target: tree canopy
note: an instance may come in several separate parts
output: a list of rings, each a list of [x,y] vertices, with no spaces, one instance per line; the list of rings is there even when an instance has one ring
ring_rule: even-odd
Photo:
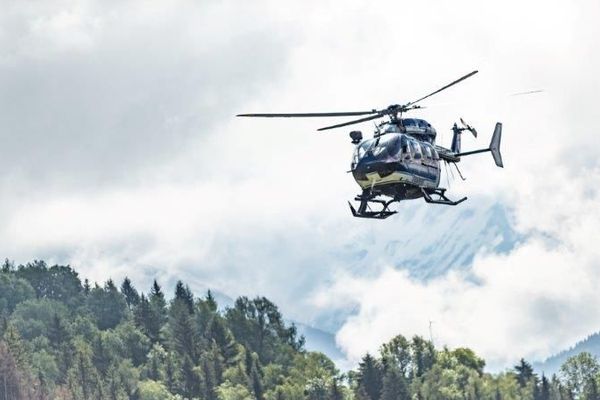
[[[432,343],[418,336],[409,338],[399,335],[382,345],[378,354],[365,354],[355,370],[342,373],[328,357],[321,353],[305,351],[303,337],[299,336],[294,325],[286,323],[277,306],[266,298],[239,297],[231,307],[221,310],[211,292],[197,297],[183,281],[178,281],[169,297],[156,280],[145,294],[127,277],[118,285],[110,279],[101,284],[81,280],[77,272],[68,266],[49,266],[41,260],[18,266],[6,261],[0,270],[0,400],[26,399],[105,400],[125,399],[280,400],[341,400],[468,399],[599,400],[600,365],[595,357],[586,353],[570,358],[555,377],[538,376],[528,362],[523,359],[511,370],[496,374],[485,373],[485,361],[468,348],[436,349]]]

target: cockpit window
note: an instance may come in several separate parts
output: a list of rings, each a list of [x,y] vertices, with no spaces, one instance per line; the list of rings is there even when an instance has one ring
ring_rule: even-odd
[[[417,126],[417,124],[416,120],[412,119],[403,119],[402,122],[405,127],[408,126]]]
[[[429,125],[426,121],[422,120],[418,120],[418,124],[419,128],[423,128],[425,129],[429,127]]]

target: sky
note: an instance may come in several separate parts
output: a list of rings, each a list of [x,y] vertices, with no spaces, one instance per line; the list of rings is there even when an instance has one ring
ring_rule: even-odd
[[[520,357],[542,359],[600,329],[599,252],[600,201],[597,186],[600,181],[597,142],[600,53],[597,1],[506,1],[494,5],[473,0],[408,2],[324,1],[289,2],[258,0],[251,3],[228,1],[5,1],[0,4],[0,255],[21,264],[34,259],[73,265],[83,276],[100,282],[130,276],[142,290],[155,278],[167,285],[182,278],[198,293],[210,287],[232,296],[261,294],[272,298],[290,318],[310,323],[337,310],[353,310],[353,316],[340,321],[336,341],[352,361],[399,333],[429,335],[429,320],[433,320],[435,344],[472,347],[494,367],[506,367]],[[449,145],[451,124],[461,116],[479,129],[479,139],[464,137],[463,149],[486,146],[496,121],[504,122],[503,151],[505,169],[497,169],[487,154],[462,162],[468,180],[451,184],[452,197],[470,196],[466,208],[483,209],[499,203],[507,210],[512,228],[524,238],[506,255],[480,251],[469,271],[451,271],[426,282],[414,279],[403,269],[375,256],[363,260],[363,268],[349,267],[346,255],[366,237],[381,240],[407,227],[402,219],[427,205],[420,202],[407,203],[400,214],[385,221],[351,219],[346,204],[359,190],[347,172],[352,151],[346,129],[318,134],[315,129],[338,120],[235,119],[240,112],[286,112],[356,110],[379,108],[416,99],[477,68],[477,75],[426,101],[414,116],[425,118],[438,129],[440,143]],[[440,211],[426,210],[427,222],[410,226],[424,239]],[[528,96],[510,96],[514,93],[540,89],[544,92]],[[373,126],[367,123],[357,127],[367,135]]]

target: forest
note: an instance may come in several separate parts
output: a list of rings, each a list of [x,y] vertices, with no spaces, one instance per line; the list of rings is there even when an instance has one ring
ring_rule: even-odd
[[[513,399],[549,400],[572,399],[599,400],[600,364],[590,353],[581,353],[568,359],[557,374],[549,377],[536,373],[529,362],[522,359],[513,367],[495,375],[485,371],[485,361],[468,348],[435,348],[431,342],[417,336],[410,338],[399,335],[381,346],[378,354],[365,354],[354,371],[340,371],[325,354],[306,351],[304,341],[293,324],[287,324],[277,306],[264,297],[253,298],[239,297],[231,307],[220,308],[211,292],[196,296],[184,282],[179,281],[169,294],[156,280],[146,293],[138,290],[128,277],[119,283],[109,280],[101,284],[82,281],[73,267],[61,265],[48,266],[43,260],[16,266],[7,259],[0,269],[0,400],[39,399],[104,399],[301,400],[319,400],[488,399],[492,400]]]

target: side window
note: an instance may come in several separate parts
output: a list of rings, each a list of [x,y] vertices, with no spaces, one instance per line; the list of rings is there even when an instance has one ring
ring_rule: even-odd
[[[431,148],[429,145],[422,143],[421,144],[422,152],[424,157],[428,159],[432,159],[433,157],[432,153]]]
[[[415,120],[410,118],[408,119],[404,119],[402,120],[402,124],[406,127],[413,127],[417,125]]]
[[[418,159],[417,160],[422,158],[421,150],[420,147],[416,141],[411,141],[410,145],[414,159]]]
[[[401,138],[401,155],[402,159],[409,159],[412,157],[411,152],[409,141],[406,136],[403,135]]]

